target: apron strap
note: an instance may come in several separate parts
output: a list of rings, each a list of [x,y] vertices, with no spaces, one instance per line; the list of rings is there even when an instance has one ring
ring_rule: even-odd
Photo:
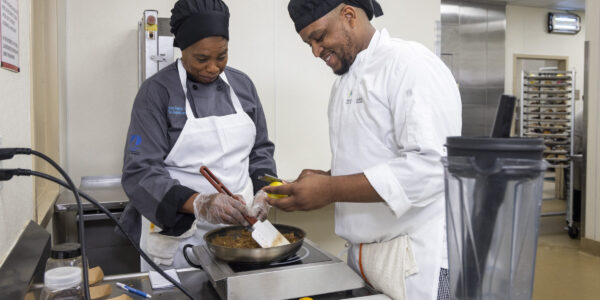
[[[359,266],[360,272],[362,277],[368,285],[372,287],[371,283],[368,280],[363,270],[362,261],[362,253],[363,243],[361,243],[359,247]]]
[[[178,69],[179,76],[180,82],[181,83],[184,94],[185,100],[185,108],[187,119],[190,120],[195,119],[195,117],[191,108],[191,106],[187,97],[187,73],[182,63],[181,59],[178,59],[177,65]]]
[[[221,79],[229,86],[230,92],[230,97],[235,110],[237,114],[244,113],[245,113],[238,98],[229,82],[224,70],[220,75]]]

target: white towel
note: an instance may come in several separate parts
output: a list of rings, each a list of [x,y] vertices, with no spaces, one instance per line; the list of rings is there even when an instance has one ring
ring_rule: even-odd
[[[373,287],[395,300],[406,300],[406,291],[405,278],[418,272],[418,268],[413,253],[409,236],[405,235],[392,240],[381,243],[363,244],[361,261],[362,269],[366,278]]]
[[[174,286],[173,284],[157,272],[155,271],[149,271],[149,278],[151,283],[152,289],[158,289],[170,287]],[[171,269],[169,270],[165,270],[165,273],[171,277],[180,284],[180,280],[175,269]]]
[[[146,250],[149,255],[156,264],[169,266],[172,265],[176,253],[182,240],[186,239],[194,235],[197,229],[196,220],[189,230],[183,234],[176,237],[164,235],[157,232],[150,232],[146,241]]]

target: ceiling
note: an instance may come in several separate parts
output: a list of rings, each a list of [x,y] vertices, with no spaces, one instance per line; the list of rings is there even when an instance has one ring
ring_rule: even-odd
[[[551,9],[562,10],[568,10],[585,11],[585,0],[471,0],[474,2],[500,3],[505,3],[511,5],[538,7]]]

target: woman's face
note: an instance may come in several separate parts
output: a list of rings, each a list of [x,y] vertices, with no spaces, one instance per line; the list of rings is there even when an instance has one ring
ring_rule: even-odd
[[[216,80],[219,75],[223,72],[227,64],[228,58],[228,41],[223,37],[207,37],[193,44],[182,51],[182,63],[188,74],[192,76],[195,81],[206,84],[210,83]]]

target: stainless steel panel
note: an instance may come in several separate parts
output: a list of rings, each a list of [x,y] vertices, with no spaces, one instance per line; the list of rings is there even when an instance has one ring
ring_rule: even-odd
[[[467,88],[461,87],[460,90],[463,101],[463,136],[481,136],[486,135],[486,125],[487,121],[482,111],[486,110],[485,109],[486,90],[478,88]]]
[[[460,91],[463,104],[463,136],[486,136],[490,134],[499,98],[504,92],[505,62],[505,30],[506,26],[505,5],[462,0],[442,1],[442,58],[452,71],[460,86]]]
[[[457,53],[460,49],[460,33],[458,24],[443,24],[442,35],[442,53]]]
[[[442,1],[441,6],[441,20],[442,24],[453,25],[451,24],[458,25],[460,20],[459,16],[460,0],[449,0],[447,1]]]
[[[470,87],[481,87],[486,85],[486,65],[487,45],[486,41],[487,29],[487,11],[483,8],[474,6],[470,7],[461,6],[460,11],[460,46],[459,55],[460,81],[461,86]]]
[[[240,272],[234,272],[228,264],[217,260],[214,257],[206,247],[197,247],[193,249],[196,257],[200,262],[220,296],[224,299],[290,299],[342,291],[361,289],[365,288],[365,283],[359,275],[350,269],[348,265],[336,257],[321,250],[309,240],[305,238],[304,243],[309,245],[315,250],[326,256],[329,259],[320,262],[296,264],[266,269],[259,269]]]
[[[587,177],[586,173],[587,169],[587,134],[589,113],[587,104],[589,100],[588,94],[589,88],[589,68],[590,46],[590,41],[585,41],[584,58],[584,80],[583,115],[582,130],[583,134],[582,149],[583,150],[580,174],[581,196],[581,236],[585,236],[585,226],[586,222],[585,218],[587,189],[586,182]]]
[[[139,255],[124,237],[115,232],[115,224],[90,203],[82,198],[84,213],[83,217],[86,236],[86,249],[88,253],[88,259],[91,266],[101,266],[106,274],[114,274],[135,272],[139,270]],[[121,185],[120,176],[88,176],[81,179],[80,189],[110,210],[117,219],[121,216],[122,212],[128,201]],[[77,214],[77,207],[72,191],[65,190],[60,194],[55,206],[55,211],[53,219],[53,244],[78,241]]]
[[[0,265],[0,299],[29,299],[28,290],[32,282],[40,282],[43,278],[44,270],[50,251],[50,234],[43,228],[30,220],[23,232],[19,236],[14,246],[8,253],[5,259]]]
[[[170,18],[158,18],[158,35],[161,36],[169,37],[173,37],[175,36],[171,33]]]
[[[487,62],[486,87],[490,87],[501,88],[503,93],[505,78],[505,35],[506,27],[505,6],[488,5],[488,9],[487,48]]]

